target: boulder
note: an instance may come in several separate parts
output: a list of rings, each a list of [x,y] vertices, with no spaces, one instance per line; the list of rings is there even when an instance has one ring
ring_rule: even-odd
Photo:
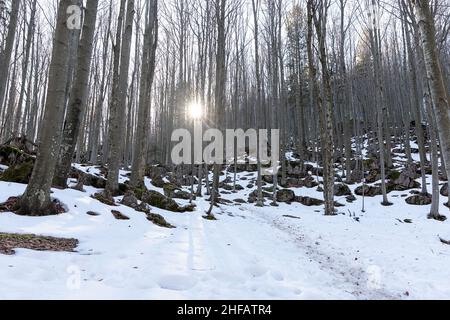
[[[170,183],[166,183],[163,185],[164,195],[167,197],[175,199],[180,199],[189,200],[191,196],[189,192],[181,190],[181,189],[174,184]],[[193,196],[193,199],[195,199],[195,196]]]
[[[407,204],[414,205],[429,205],[432,203],[432,199],[430,195],[426,195],[418,194],[420,195],[415,195],[411,196],[406,199],[405,200]]]
[[[367,183],[373,183],[381,179],[381,175],[377,169],[371,169],[365,179]]]
[[[8,166],[13,166],[20,163],[29,162],[34,162],[34,157],[30,154],[14,146],[8,145],[1,145],[0,148],[0,164]]]
[[[152,190],[148,190],[143,193],[142,197],[142,201],[150,205],[161,209],[170,211],[175,212],[190,212],[194,211],[195,207],[194,205],[181,206],[176,203],[173,199],[169,198],[162,194],[156,191]]]
[[[294,201],[295,197],[295,193],[291,190],[287,189],[283,189],[278,191],[277,190],[276,197],[278,202],[290,203],[290,202]]]
[[[138,205],[138,200],[134,194],[135,193],[129,192],[127,192],[123,198],[121,202],[121,204],[132,208],[136,208]]]
[[[334,187],[334,195],[339,197],[340,196],[348,196],[352,195],[352,193],[350,189],[347,185],[343,184],[335,184]]]
[[[356,183],[362,181],[362,180],[364,177],[364,173],[363,171],[358,169],[353,169],[350,174],[347,178],[348,183]]]
[[[420,183],[414,180],[420,176],[417,173],[417,168],[415,164],[410,164],[406,169],[399,173],[393,170],[390,174],[390,189],[393,190],[402,191],[411,189],[420,188]]]
[[[320,206],[324,204],[324,201],[319,199],[308,197],[296,196],[295,198],[295,202],[298,202],[306,206]]]
[[[257,194],[258,194],[257,190],[255,190],[249,194],[248,202],[251,203],[255,203],[257,200]],[[272,198],[272,194],[268,192],[264,191],[262,191],[263,198],[273,199]]]
[[[151,177],[151,182],[155,187],[159,188],[163,188],[166,183],[163,179],[162,176],[156,175]]]
[[[3,172],[0,176],[0,180],[10,182],[26,184],[28,183],[32,173],[34,164],[32,161],[27,161],[25,162],[16,164],[16,165],[10,167]]]
[[[131,219],[127,216],[116,210],[111,210],[111,212],[115,218],[115,219],[120,220],[129,220]]]
[[[304,179],[303,179],[301,183],[302,183],[304,187],[309,188],[314,188],[318,186],[319,185],[315,179],[312,177],[310,176]]]
[[[147,220],[151,221],[153,223],[158,226],[166,228],[176,228],[176,227],[167,222],[164,217],[158,214],[150,213],[148,213],[147,216]]]
[[[364,186],[359,186],[359,187],[355,189],[355,194],[359,196],[376,197],[374,196],[382,195],[382,191],[381,187],[377,186],[373,186],[363,185]]]

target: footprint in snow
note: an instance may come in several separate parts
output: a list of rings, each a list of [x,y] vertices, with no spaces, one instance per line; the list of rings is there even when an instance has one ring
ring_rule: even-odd
[[[282,273],[278,271],[271,271],[271,276],[272,276],[274,280],[279,281],[283,281],[284,279],[284,277]]]
[[[267,268],[260,266],[257,265],[253,266],[246,268],[246,272],[252,276],[255,277],[260,277],[267,273]]]
[[[188,290],[195,286],[197,282],[197,280],[190,276],[182,275],[166,275],[161,277],[160,277],[158,281],[158,284],[161,288],[170,290],[181,291]]]

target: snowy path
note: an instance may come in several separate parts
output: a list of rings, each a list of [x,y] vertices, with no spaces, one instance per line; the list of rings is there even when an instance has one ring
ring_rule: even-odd
[[[197,212],[182,214],[153,209],[154,213],[162,214],[176,229],[159,228],[146,220],[144,215],[124,206],[114,207],[131,218],[127,221],[114,220],[109,208],[88,196],[96,190],[88,188],[87,193],[70,190],[54,190],[54,195],[68,206],[70,212],[58,216],[34,218],[17,216],[11,213],[0,213],[0,232],[18,232],[77,238],[81,242],[75,253],[54,253],[17,249],[14,256],[0,255],[0,299],[24,298],[33,299],[57,298],[62,299],[278,299],[375,299],[450,298],[447,268],[450,261],[449,247],[440,243],[436,235],[450,236],[449,222],[442,223],[428,220],[423,208],[404,206],[403,211],[396,207],[382,208],[377,198],[367,199],[368,213],[359,215],[359,223],[347,215],[325,217],[316,211],[321,208],[282,204],[277,208],[268,206],[261,209],[249,204],[238,206],[224,206],[214,211],[218,221],[209,221],[201,218],[209,205],[205,199],[197,199]],[[0,201],[22,193],[26,186],[0,182],[1,193]],[[245,198],[248,192],[224,196],[230,200],[238,197]],[[359,203],[347,205],[344,209],[358,212]],[[302,194],[319,197],[314,190],[301,189]],[[405,224],[398,221],[406,218],[412,219],[414,224]],[[87,215],[86,211],[97,211],[100,215],[96,217]],[[392,197],[398,202],[404,199]]]

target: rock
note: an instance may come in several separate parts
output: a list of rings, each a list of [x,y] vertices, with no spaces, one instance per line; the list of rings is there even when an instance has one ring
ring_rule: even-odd
[[[353,194],[351,195],[350,195],[346,197],[346,201],[349,203],[351,203],[357,200],[357,199]]]
[[[448,197],[448,183],[445,183],[442,188],[441,187],[440,194],[443,196]]]
[[[221,198],[220,198],[216,199],[216,200],[218,204],[228,205],[233,204],[233,201],[227,199]]]
[[[417,173],[417,168],[415,164],[411,164],[404,170],[400,173],[393,171],[390,174],[390,179],[389,188],[392,190],[402,191],[411,189],[420,188],[420,183],[415,181],[419,176]]]
[[[382,195],[382,191],[381,187],[377,186],[373,186],[363,185],[364,186],[359,186],[359,187],[355,189],[355,194],[359,196],[376,197],[374,196]]]
[[[127,193],[126,193],[121,202],[121,204],[132,208],[136,208],[138,205],[138,200],[134,194],[135,193],[129,192]]]
[[[153,223],[158,226],[166,228],[176,228],[176,227],[167,222],[164,217],[158,214],[150,213],[148,214],[147,215],[147,220],[151,221]]]
[[[257,200],[257,194],[258,194],[257,190],[255,190],[249,194],[248,203],[255,203]],[[264,191],[262,191],[263,198],[273,199],[272,198],[272,194],[268,192]]]
[[[300,203],[306,206],[320,206],[324,204],[324,201],[319,199],[308,197],[296,196],[295,199],[295,201]]]
[[[166,175],[168,171],[166,167],[161,165],[155,165],[157,166],[151,165],[153,166],[148,166],[146,169],[146,176],[151,177],[149,178],[160,177]]]
[[[287,189],[284,189],[277,191],[276,196],[278,202],[290,203],[291,202],[295,199],[295,193],[291,190]]]
[[[92,216],[100,216],[100,214],[96,212],[90,211],[89,211],[85,214]]]
[[[363,171],[358,169],[353,169],[355,170],[352,170],[349,176],[348,178],[347,176],[347,182],[352,184],[355,183],[362,181],[362,180],[364,177],[364,173]]]
[[[248,184],[247,187],[249,189],[253,188],[254,186],[254,184]]]
[[[174,184],[170,183],[165,183],[163,186],[164,193],[167,197],[175,199],[179,199],[190,200],[191,195],[189,192],[181,190],[181,189]],[[193,195],[193,199],[195,199],[195,195]]]
[[[120,220],[129,220],[131,219],[127,216],[116,210],[111,210],[111,212],[115,218],[115,219]]]
[[[381,175],[377,169],[371,169],[365,179],[367,183],[373,183],[381,179]]]
[[[312,177],[310,176],[304,179],[303,179],[301,183],[307,188],[314,188],[318,186],[320,186],[319,185],[315,179]]]
[[[154,176],[151,178],[151,182],[155,187],[159,188],[163,188],[165,184],[166,184],[161,176]]]
[[[315,167],[310,170],[311,171],[312,175],[317,176],[323,177],[323,168],[319,168]]]
[[[195,210],[195,205],[179,206],[173,199],[169,198],[162,194],[156,191],[152,190],[148,190],[143,193],[142,197],[142,201],[150,205],[164,210],[168,210],[174,212],[187,212],[187,211],[191,212]]]
[[[234,199],[233,201],[237,203],[238,203],[242,204],[247,203],[244,199]]]
[[[146,203],[142,202],[139,205],[134,208],[136,211],[141,212],[148,214],[150,213],[150,211],[149,207]]]
[[[340,196],[348,196],[352,195],[352,193],[350,189],[347,185],[343,184],[335,184],[334,187],[334,195],[339,197]]]
[[[420,195],[422,194],[418,195],[411,196],[404,200],[409,204],[412,205],[428,205],[432,203],[432,199],[430,195]]]
[[[103,192],[101,192],[93,194],[91,197],[99,201],[104,204],[111,206],[116,206],[115,202],[113,197],[105,191]]]
[[[33,170],[34,163],[31,161],[27,161],[10,167],[6,170],[0,175],[0,180],[4,181],[17,183],[28,184]]]
[[[273,184],[273,176],[271,175],[263,175],[262,178],[263,181],[269,183],[269,184]]]
[[[34,162],[34,157],[30,154],[29,154],[14,146],[10,145],[1,145],[0,148],[0,164],[8,166],[14,166],[21,163],[28,162]]]
[[[281,186],[285,188],[299,188],[304,186],[304,184],[302,180],[297,178],[289,177],[287,177],[284,184],[282,183],[280,183]]]
[[[229,191],[232,191],[233,190],[233,186],[229,184],[222,182],[219,183],[219,188]]]

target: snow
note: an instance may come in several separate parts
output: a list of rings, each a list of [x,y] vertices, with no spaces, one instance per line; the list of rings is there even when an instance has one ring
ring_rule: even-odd
[[[0,232],[14,232],[76,238],[81,241],[75,253],[38,252],[19,248],[13,256],[0,255],[0,299],[262,299],[450,299],[450,282],[447,277],[450,263],[450,246],[440,243],[439,236],[450,240],[450,223],[427,220],[429,206],[408,206],[401,196],[409,192],[391,192],[388,198],[395,204],[390,207],[380,206],[381,197],[366,198],[366,213],[361,212],[361,198],[349,205],[342,197],[336,200],[346,204],[335,217],[323,216],[321,207],[307,207],[297,204],[258,208],[251,204],[224,206],[214,212],[218,221],[209,221],[202,218],[209,205],[205,198],[197,198],[197,210],[192,213],[174,213],[154,208],[151,212],[163,215],[177,229],[168,229],[157,227],[147,220],[144,214],[123,206],[109,207],[90,197],[97,189],[85,186],[85,192],[55,189],[53,195],[64,203],[70,211],[59,216],[43,217],[24,217],[9,213],[0,213]],[[0,182],[0,202],[24,192],[25,185]],[[312,189],[300,188],[293,191],[298,195],[322,198],[322,194]],[[226,199],[247,198],[252,189],[247,189],[236,193],[222,196]],[[110,209],[115,209],[131,218],[126,221],[115,220]],[[243,172],[237,174],[238,179],[245,177],[249,180],[237,182],[245,187],[255,173]],[[81,169],[100,176],[100,171],[93,167],[76,166]],[[146,187],[162,192],[146,179]],[[442,205],[440,213],[448,215],[448,209]],[[87,211],[98,212],[99,216],[88,216]],[[128,172],[120,171],[124,181]],[[412,223],[404,223],[404,219],[411,219]],[[182,205],[188,202],[176,200]]]

